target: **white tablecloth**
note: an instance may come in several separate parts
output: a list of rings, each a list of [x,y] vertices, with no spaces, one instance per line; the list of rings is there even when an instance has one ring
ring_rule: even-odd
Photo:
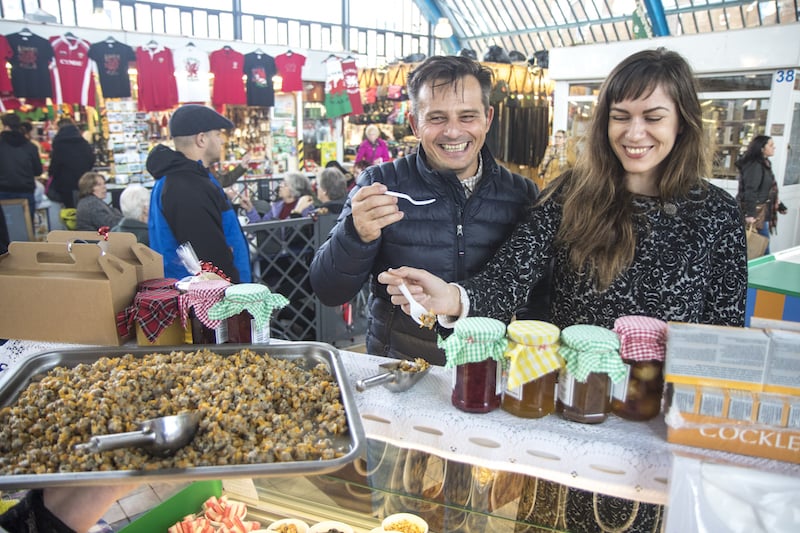
[[[631,422],[611,416],[602,424],[590,425],[571,422],[554,415],[532,420],[519,418],[500,410],[484,414],[470,414],[457,409],[450,403],[451,371],[434,366],[428,374],[407,392],[393,393],[380,386],[354,393],[367,437],[435,454],[445,458],[495,469],[519,472],[582,489],[645,502],[666,504],[673,450],[698,451],[700,450],[666,443],[666,426],[662,417],[646,422]],[[29,356],[43,351],[80,347],[71,345],[12,340],[0,347],[0,367],[11,368]],[[701,451],[710,458],[793,476],[800,476],[800,465],[721,452]],[[379,366],[390,359],[346,351],[339,351],[351,384],[381,372]]]

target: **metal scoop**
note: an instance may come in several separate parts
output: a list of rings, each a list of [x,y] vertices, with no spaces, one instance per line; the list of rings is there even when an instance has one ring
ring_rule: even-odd
[[[156,418],[142,422],[139,431],[128,432],[94,436],[86,443],[76,445],[75,449],[87,451],[91,453],[127,447],[140,447],[152,455],[163,456],[168,456],[187,444],[192,440],[198,428],[200,417],[199,413],[194,412]]]
[[[430,366],[420,370],[404,370],[399,366],[404,365],[410,365],[417,368],[417,363],[410,361],[396,361],[398,362],[385,363],[378,366],[386,372],[355,382],[357,391],[362,392],[368,388],[374,386],[381,384],[387,389],[392,392],[403,392],[407,390],[429,372]]]

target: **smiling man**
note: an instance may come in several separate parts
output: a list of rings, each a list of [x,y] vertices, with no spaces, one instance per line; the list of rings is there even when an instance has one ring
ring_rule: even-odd
[[[408,75],[409,108],[408,121],[419,142],[417,153],[367,169],[359,176],[358,187],[347,202],[338,222],[312,262],[311,282],[315,292],[325,305],[340,305],[352,299],[370,276],[399,265],[413,265],[433,272],[447,281],[463,280],[478,272],[510,234],[535,200],[538,191],[532,182],[499,166],[484,143],[495,113],[488,101],[492,83],[492,71],[469,58],[455,56],[434,56],[424,61]],[[370,317],[366,340],[368,353],[401,358],[422,357],[435,364],[444,364],[444,354],[436,345],[436,332],[420,326],[390,302],[384,286],[376,283],[373,276],[370,303]],[[431,205],[415,206],[405,200],[383,194],[388,190],[406,193],[417,200],[436,199]]]

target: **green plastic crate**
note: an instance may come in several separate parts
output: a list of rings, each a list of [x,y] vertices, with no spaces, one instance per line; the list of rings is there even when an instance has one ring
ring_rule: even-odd
[[[188,515],[198,513],[202,508],[202,504],[211,496],[221,497],[222,493],[222,482],[218,480],[199,481],[190,485],[152,509],[133,522],[121,529],[119,533],[166,533],[168,528]]]

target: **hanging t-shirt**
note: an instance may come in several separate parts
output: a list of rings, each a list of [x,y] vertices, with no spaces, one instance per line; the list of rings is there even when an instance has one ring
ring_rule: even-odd
[[[302,69],[305,63],[306,57],[300,54],[292,52],[288,52],[275,57],[276,66],[282,78],[282,92],[303,91],[302,74]]]
[[[270,107],[274,106],[274,92],[272,79],[277,73],[277,68],[273,57],[262,52],[257,51],[249,53],[244,56],[244,69],[246,76],[247,105],[252,106],[263,106]]]
[[[90,59],[89,54],[90,42],[70,34],[58,36],[51,36],[50,41],[53,51],[53,58],[51,64],[51,74],[53,86],[53,97],[56,104],[78,104],[94,107],[96,94],[94,79],[95,63]]]
[[[341,60],[335,57],[331,57],[325,61],[326,69],[326,90],[325,103],[326,113],[328,118],[333,118],[351,113],[352,109],[349,96],[345,84]]]
[[[52,96],[52,88],[50,76],[50,63],[53,57],[53,50],[48,40],[28,31],[24,31],[6,35],[9,44],[13,52],[10,62],[12,66],[11,73],[11,78],[14,95],[19,98],[46,98]]]
[[[130,78],[128,73],[129,63],[137,61],[133,48],[112,38],[103,41],[91,44],[89,51],[89,57],[96,63],[102,92],[105,98],[127,98],[131,96]]]
[[[344,77],[344,82],[350,101],[353,114],[363,114],[363,108],[358,76],[358,69],[356,65],[356,60],[349,58],[342,61],[341,65]]]
[[[177,88],[175,79],[173,58],[171,49],[161,46],[153,41],[144,47],[139,46],[136,50],[138,77],[138,111],[153,111],[170,110],[178,104]]]
[[[10,60],[13,56],[13,51],[5,36],[0,35],[0,64],[4,67],[0,69],[0,94],[7,93],[12,93],[13,89],[11,83],[8,71],[5,67],[6,62]]]
[[[244,72],[244,55],[234,50],[230,46],[226,46],[213,52],[209,56],[210,69],[214,76],[212,96],[212,102],[216,107],[224,104],[235,105],[246,105],[247,102],[243,78]]]
[[[173,59],[176,69],[175,73],[178,93],[178,98],[181,103],[207,103],[210,99],[210,91],[209,78],[210,70],[208,54],[191,43],[182,48],[173,49]]]

